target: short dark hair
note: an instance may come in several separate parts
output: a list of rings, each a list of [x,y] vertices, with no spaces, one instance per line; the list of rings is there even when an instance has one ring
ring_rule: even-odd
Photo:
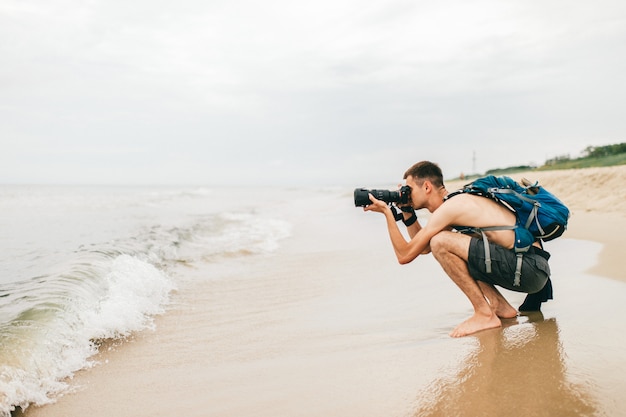
[[[422,182],[425,180],[429,180],[435,187],[444,187],[443,175],[441,170],[439,166],[433,162],[427,161],[422,161],[416,163],[407,170],[404,175],[404,179],[411,177],[417,181]]]

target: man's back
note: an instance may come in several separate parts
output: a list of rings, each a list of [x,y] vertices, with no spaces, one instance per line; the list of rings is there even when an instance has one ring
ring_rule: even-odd
[[[451,226],[479,227],[500,226],[515,226],[516,218],[512,212],[502,205],[485,197],[467,194],[459,194],[445,201],[433,214],[429,222],[434,227],[444,229]],[[512,248],[514,244],[514,233],[511,229],[510,230],[496,231],[486,232],[488,238],[491,242],[496,243],[507,248]]]

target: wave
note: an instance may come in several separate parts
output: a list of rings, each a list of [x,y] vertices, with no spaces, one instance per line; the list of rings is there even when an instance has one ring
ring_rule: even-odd
[[[226,212],[214,216],[210,219],[200,223],[199,229],[194,234],[193,243],[202,255],[203,259],[208,260],[220,256],[227,256],[266,253],[276,250],[280,246],[278,242],[291,234],[291,227],[289,223],[276,219],[262,219],[250,213],[232,213]]]
[[[69,390],[68,380],[76,371],[94,366],[93,358],[103,340],[126,338],[134,333],[154,328],[154,317],[166,311],[172,293],[176,288],[176,281],[169,271],[177,262],[216,262],[221,257],[229,258],[269,252],[277,249],[279,240],[290,235],[290,225],[282,220],[262,218],[252,213],[223,213],[195,217],[187,226],[169,226],[155,223],[132,236],[108,242],[82,245],[43,274],[29,279],[2,285],[0,291],[0,417],[8,416],[17,407],[25,408],[32,404],[42,405],[52,402],[60,394]]]
[[[123,338],[134,332],[152,328],[154,315],[162,313],[175,285],[167,275],[149,263],[129,255],[120,255],[108,260],[100,260],[81,269],[80,273],[40,279],[16,289],[10,294],[3,294],[12,304],[12,309],[20,312],[0,328],[2,336],[0,344],[0,415],[8,415],[15,406],[27,407],[30,403],[43,404],[50,402],[52,398],[67,389],[67,383],[63,381],[78,370],[92,365],[89,359],[96,353],[99,342],[105,339]]]

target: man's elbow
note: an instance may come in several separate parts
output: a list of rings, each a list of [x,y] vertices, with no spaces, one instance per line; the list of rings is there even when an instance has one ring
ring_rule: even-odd
[[[400,265],[404,265],[409,263],[415,259],[415,257],[409,256],[404,256],[398,255],[398,261]]]

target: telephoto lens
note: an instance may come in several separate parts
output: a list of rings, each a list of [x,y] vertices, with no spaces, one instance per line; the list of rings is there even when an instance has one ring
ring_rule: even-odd
[[[370,193],[377,199],[385,202],[389,204],[394,203],[407,204],[410,200],[410,194],[411,190],[410,187],[405,185],[398,190],[394,191],[379,189],[372,189],[358,188],[354,190],[354,202],[356,207],[362,207],[370,205],[372,201],[368,198]]]

